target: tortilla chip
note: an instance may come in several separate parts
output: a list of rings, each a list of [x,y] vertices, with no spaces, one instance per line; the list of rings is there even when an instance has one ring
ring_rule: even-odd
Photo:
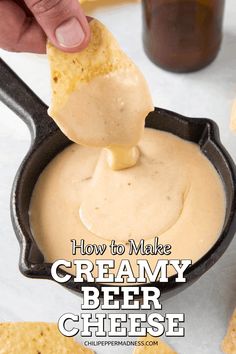
[[[134,65],[132,62],[121,49],[118,43],[113,36],[104,25],[95,19],[90,22],[91,32],[91,39],[87,48],[81,52],[75,53],[65,53],[56,48],[49,42],[47,46],[47,51],[51,69],[52,100],[49,113],[52,117],[60,111],[69,96],[75,89],[79,83],[88,82],[95,77],[105,75],[114,71]]]
[[[162,341],[158,338],[152,337],[151,335],[147,335],[145,338],[141,337],[137,340],[141,342],[144,341],[145,343],[145,345],[143,346],[139,346],[135,347],[133,354],[177,354],[171,347],[164,342]],[[154,342],[159,344],[152,345],[151,346],[149,342]]]
[[[230,322],[227,333],[223,341],[222,345],[222,349],[225,354],[236,354],[236,310],[235,310],[231,319]]]
[[[232,107],[231,118],[231,124],[230,126],[231,130],[235,132],[236,134],[236,100],[235,100]]]
[[[75,342],[74,339],[65,337],[59,332],[56,324],[42,323],[31,323],[24,322],[20,323],[0,323],[0,353],[3,354],[91,354],[94,352]]]

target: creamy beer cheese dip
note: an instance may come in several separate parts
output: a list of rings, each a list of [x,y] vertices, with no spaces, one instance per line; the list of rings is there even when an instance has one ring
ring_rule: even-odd
[[[107,165],[106,156],[106,151],[99,148],[86,147],[72,144],[57,156],[45,169],[37,182],[32,198],[30,212],[31,225],[35,239],[45,257],[45,261],[52,262],[58,259],[72,260],[78,258],[71,255],[71,239],[76,239],[78,243],[82,239],[91,244],[110,244],[111,238],[123,243],[132,238],[136,240],[145,239],[147,243],[152,243],[155,236],[159,236],[159,242],[163,244],[170,244],[172,248],[172,254],[162,258],[179,259],[190,259],[194,262],[201,258],[211,247],[216,241],[222,229],[225,215],[225,196],[221,180],[216,171],[208,160],[201,152],[198,145],[183,140],[169,133],[159,131],[152,129],[145,129],[144,135],[139,144],[140,158],[137,166],[121,171],[114,171]],[[117,268],[122,258],[130,259],[135,274],[137,270],[136,259],[147,259],[147,256],[132,256],[127,255],[115,257]],[[109,248],[103,256],[89,256],[89,260],[112,259]],[[148,256],[149,266],[154,267],[159,256]]]
[[[47,262],[53,262],[59,259],[73,260],[71,248],[71,239],[79,240],[84,239],[86,244],[110,244],[111,240],[126,244],[130,238],[138,242],[142,239],[151,244],[157,236],[161,244],[169,244],[173,247],[171,255],[162,258],[179,259],[190,259],[194,262],[203,256],[216,241],[222,229],[225,215],[225,197],[222,182],[216,171],[200,150],[198,145],[185,141],[171,134],[151,129],[143,129],[146,116],[153,108],[152,99],[146,82],[140,71],[122,51],[115,40],[105,27],[94,19],[90,24],[92,33],[91,42],[86,50],[73,56],[63,53],[49,45],[49,55],[51,59],[53,76],[53,101],[49,113],[68,137],[78,144],[71,145],[52,160],[40,176],[33,193],[30,209],[30,220],[33,234]],[[133,256],[126,254],[114,257],[118,269],[121,259],[129,259],[133,268],[135,277],[138,276],[136,261],[148,256]],[[89,255],[90,261],[112,258],[109,247],[102,256]],[[154,255],[148,257],[149,264],[153,269],[159,256]],[[74,70],[72,75],[68,70],[68,66]],[[62,61],[64,65],[60,71]]]

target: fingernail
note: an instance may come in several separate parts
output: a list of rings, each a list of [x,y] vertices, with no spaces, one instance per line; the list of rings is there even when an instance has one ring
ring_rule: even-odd
[[[85,34],[84,31],[77,18],[73,17],[63,23],[56,29],[55,34],[57,40],[60,45],[67,48],[72,48],[78,46],[83,42],[85,38]]]

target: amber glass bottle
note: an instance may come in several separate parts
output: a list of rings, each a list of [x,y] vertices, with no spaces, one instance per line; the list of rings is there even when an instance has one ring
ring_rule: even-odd
[[[143,35],[144,47],[147,54],[152,61],[161,67],[168,70],[178,72],[188,72],[198,70],[209,64],[216,56],[220,48],[222,37],[222,28],[225,0],[142,0],[143,12]]]

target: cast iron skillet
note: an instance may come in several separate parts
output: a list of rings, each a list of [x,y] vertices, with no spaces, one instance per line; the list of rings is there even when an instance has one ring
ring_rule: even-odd
[[[61,151],[71,143],[63,134],[47,114],[47,107],[0,58],[0,99],[24,121],[30,129],[32,140],[31,146],[16,175],[12,190],[11,201],[11,216],[14,229],[20,245],[19,269],[27,277],[53,280],[50,271],[51,264],[44,262],[44,258],[37,245],[30,230],[28,210],[33,189],[40,174],[48,163]],[[168,283],[157,283],[147,285],[156,286],[160,288],[163,297],[169,297],[179,292],[194,282],[204,273],[216,263],[228,246],[234,235],[236,230],[236,168],[230,156],[220,142],[218,126],[210,119],[187,118],[163,109],[156,108],[154,112],[150,113],[146,121],[146,126],[164,131],[170,132],[184,139],[197,143],[203,152],[212,163],[223,180],[227,201],[226,216],[223,231],[214,246],[197,262],[190,267],[186,273],[187,283],[175,283],[175,276],[170,277]],[[79,295],[82,285],[94,285],[88,283],[80,284],[74,283],[73,279],[62,285]],[[101,284],[95,285],[101,291]],[[61,270],[61,275],[67,274]]]

